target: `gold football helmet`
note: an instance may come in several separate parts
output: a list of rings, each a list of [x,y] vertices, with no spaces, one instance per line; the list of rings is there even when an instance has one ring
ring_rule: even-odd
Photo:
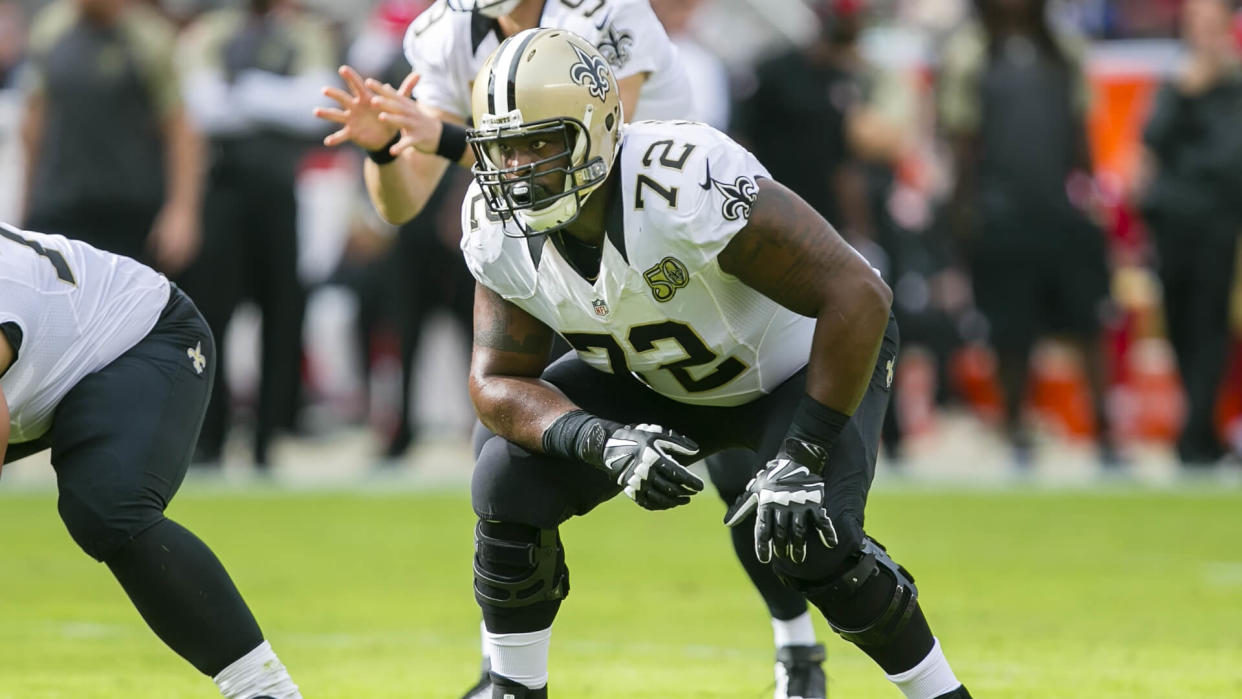
[[[485,62],[474,82],[472,98],[473,128],[466,133],[477,160],[473,172],[492,211],[519,224],[523,235],[542,234],[569,225],[577,216],[587,197],[605,181],[613,165],[623,117],[617,81],[604,57],[588,41],[564,29],[535,29],[526,30],[505,40]],[[533,143],[524,157],[515,157],[515,152]]]

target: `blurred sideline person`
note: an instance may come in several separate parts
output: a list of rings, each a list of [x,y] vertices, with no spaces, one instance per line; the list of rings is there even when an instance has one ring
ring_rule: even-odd
[[[687,503],[705,484],[683,464],[726,448],[746,447],[762,457],[715,480],[730,505],[725,522],[748,537],[756,558],[806,594],[840,633],[865,651],[909,698],[967,697],[924,618],[911,577],[861,527],[899,342],[888,287],[809,205],[772,179],[752,155],[706,124],[682,121],[623,123],[618,85],[604,57],[588,41],[560,29],[525,30],[505,41],[487,61],[473,84],[475,180],[462,207],[463,251],[477,284],[471,395],[486,432],[477,454],[471,498],[477,515],[473,578],[492,659],[493,699],[547,697],[551,626],[569,590],[567,555],[559,536],[560,524],[623,492],[644,508],[660,511]],[[554,331],[576,349],[548,364]],[[778,681],[777,696],[808,696]]]
[[[296,176],[301,158],[323,133],[322,123],[309,113],[322,100],[318,87],[333,76],[336,53],[333,38],[320,21],[293,8],[288,0],[248,0],[244,7],[218,9],[202,15],[184,32],[181,57],[185,70],[185,98],[194,122],[210,139],[210,159],[205,198],[202,251],[184,279],[185,286],[199,304],[215,336],[223,338],[237,306],[244,298],[254,299],[262,313],[261,357],[253,458],[259,469],[269,466],[269,447],[276,431],[294,427],[299,397],[305,291],[298,276]],[[216,384],[195,457],[196,464],[219,464],[230,421],[230,398],[225,369],[216,373]]]
[[[21,127],[24,101],[20,77],[27,60],[27,34],[26,19],[19,4],[12,2],[0,2],[0,220],[20,220],[22,216],[21,200],[24,195],[25,170]]]
[[[1175,352],[1189,409],[1177,443],[1177,454],[1184,465],[1209,467],[1224,455],[1225,448],[1215,426],[1215,410],[1226,368],[1230,339],[1228,313],[1235,266],[1237,241],[1242,225],[1242,67],[1231,30],[1231,3],[1226,0],[1188,0],[1183,7],[1182,35],[1188,54],[1185,64],[1159,91],[1143,135],[1156,174],[1140,203],[1156,247],[1169,338]]]
[[[0,223],[0,449],[6,463],[50,448],[59,494],[57,509],[72,538],[88,555],[107,565],[150,628],[176,653],[215,681],[225,698],[298,699],[300,695],[220,561],[202,540],[163,514],[183,481],[211,390],[212,375],[218,370],[213,336],[190,298],[153,270],[134,261],[62,237],[31,232]]]
[[[652,0],[651,6],[677,50],[677,61],[688,77],[693,109],[689,114],[679,117],[704,122],[721,131],[728,130],[732,109],[732,98],[729,74],[722,60],[699,42],[691,32],[691,25],[696,15],[704,5],[703,0]]]
[[[131,0],[56,0],[35,16],[30,35],[30,77],[23,131],[27,172],[24,197],[26,227],[64,235],[122,255],[149,262],[168,274],[178,274],[194,257],[198,248],[201,210],[201,143],[185,117],[174,60],[174,28],[153,9]]]
[[[324,141],[331,146],[351,141],[370,151],[364,170],[369,191],[380,215],[390,221],[403,221],[421,212],[428,194],[453,161],[467,167],[474,163],[474,153],[466,148],[464,124],[471,111],[470,86],[483,62],[505,38],[537,26],[565,28],[587,37],[618,77],[622,119],[683,118],[692,113],[688,81],[675,62],[676,53],[646,0],[607,0],[576,5],[555,0],[504,0],[475,3],[471,0],[441,0],[413,21],[405,37],[406,54],[413,71],[397,89],[370,79],[364,83],[351,67],[341,67],[350,92],[329,88],[324,93],[337,101],[341,109],[315,111],[317,115],[342,126]],[[805,699],[820,699],[826,692],[822,664],[825,648],[818,643],[804,595],[782,584],[768,567],[759,563],[745,531],[731,531],[733,550],[770,611],[777,654],[775,673],[800,687]],[[729,450],[708,461],[707,468],[723,497],[730,490],[720,479],[753,463],[756,457],[746,450]],[[490,649],[484,644],[484,672],[466,697],[487,696]],[[778,699],[782,696],[784,679],[778,679]]]
[[[860,39],[866,26],[868,6],[864,0],[822,0],[813,5],[820,29],[809,45],[797,47],[766,60],[755,69],[755,88],[739,108],[738,129],[773,175],[809,203],[826,219],[840,227],[841,234],[879,270],[890,285],[895,286],[900,243],[896,224],[886,214],[893,181],[893,168],[908,141],[909,98],[895,76],[869,63],[863,55]],[[901,443],[896,409],[886,412],[884,444],[890,458],[896,460]],[[799,148],[790,148],[787,133],[806,134]],[[894,307],[899,321],[903,321],[899,305]]]
[[[1092,169],[1085,122],[1089,98],[1082,42],[1057,32],[1048,22],[1045,0],[977,0],[978,17],[953,34],[945,48],[940,79],[939,119],[952,144],[957,179],[948,217],[968,260],[976,304],[988,322],[989,340],[997,355],[1000,382],[1004,392],[1006,433],[1018,465],[1025,466],[1032,457],[1032,439],[1022,415],[1031,353],[1038,339],[1059,334],[1073,343],[1082,358],[1093,405],[1099,457],[1106,466],[1119,463],[1105,404],[1106,366],[1100,340],[1103,319],[1108,307],[1108,266],[1104,235],[1084,210],[1091,206]]]

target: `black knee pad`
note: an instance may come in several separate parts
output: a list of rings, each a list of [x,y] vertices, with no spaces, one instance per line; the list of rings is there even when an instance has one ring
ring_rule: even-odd
[[[904,568],[893,561],[882,546],[868,537],[864,539],[859,552],[849,560],[845,568],[826,583],[806,589],[809,599],[819,607],[834,630],[846,640],[860,646],[884,645],[893,638],[906,626],[917,607],[917,590],[913,578]]]
[[[474,586],[476,598],[480,604],[501,607],[521,607],[548,601],[558,601],[565,598],[569,590],[568,570],[564,561],[564,552],[556,529],[539,529],[531,526],[480,521],[476,527],[474,566]]]
[[[103,502],[88,502],[74,493],[62,490],[57,504],[58,512],[70,535],[83,551],[99,562],[105,562],[137,535],[164,519],[163,512],[158,508],[141,504],[122,505]]]

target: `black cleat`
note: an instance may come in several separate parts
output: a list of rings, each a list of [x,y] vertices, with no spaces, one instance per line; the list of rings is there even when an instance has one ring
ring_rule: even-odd
[[[774,699],[826,699],[826,679],[822,665],[826,659],[826,649],[821,643],[809,646],[785,646],[778,649],[775,668],[776,685]]]
[[[938,696],[934,699],[973,699],[967,690],[964,685],[959,685],[959,687],[952,691]]]
[[[462,695],[461,699],[491,699],[492,695],[491,689],[492,685],[490,673],[490,659],[485,656],[482,660],[481,671],[480,675],[476,683]]]
[[[489,699],[547,699],[548,691],[546,686],[539,689],[532,689],[501,676],[490,673],[492,692]]]

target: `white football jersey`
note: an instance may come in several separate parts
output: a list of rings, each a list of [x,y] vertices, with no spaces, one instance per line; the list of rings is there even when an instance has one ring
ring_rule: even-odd
[[[14,322],[23,332],[17,358],[0,380],[10,412],[10,443],[34,440],[49,430],[56,407],[67,392],[85,376],[106,366],[141,340],[152,329],[169,299],[170,287],[166,277],[131,259],[101,251],[84,243],[59,236],[28,232],[0,223],[0,324]]]
[[[632,119],[680,119],[689,117],[693,108],[689,80],[676,58],[676,50],[650,6],[648,0],[546,0],[539,26],[565,29],[580,35],[597,47],[611,66],[618,80],[640,73],[649,73],[639,95],[637,112]],[[480,68],[502,39],[495,21],[478,14],[449,10],[444,0],[438,0],[411,23],[404,38],[404,53],[412,68],[422,76],[414,91],[414,97],[426,104],[465,118],[471,115],[471,91],[473,82]]]
[[[515,227],[489,211],[475,182],[463,202],[462,246],[469,269],[478,281],[560,333],[584,361],[602,371],[632,373],[662,395],[688,404],[729,406],[747,403],[768,393],[808,363],[815,320],[792,312],[721,270],[716,257],[745,225],[758,190],[757,179],[770,176],[755,157],[722,133],[702,123],[684,122],[639,122],[625,127],[614,167],[615,177],[599,273],[594,284],[580,276],[546,237],[520,238]]]

